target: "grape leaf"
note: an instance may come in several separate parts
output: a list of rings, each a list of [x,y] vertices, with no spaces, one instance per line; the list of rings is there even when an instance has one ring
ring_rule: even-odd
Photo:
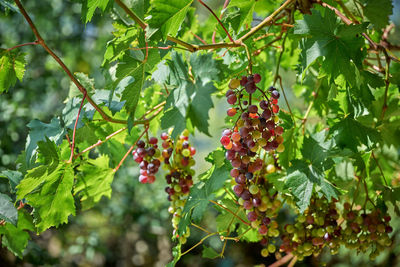
[[[303,71],[309,67],[318,57],[324,57],[322,65],[324,73],[331,78],[336,78],[339,74],[343,74],[348,81],[354,81],[354,70],[351,63],[361,66],[362,56],[361,48],[364,43],[363,39],[357,35],[366,30],[366,24],[350,25],[343,25],[336,16],[334,12],[328,9],[325,10],[325,14],[323,17],[319,11],[314,9],[311,15],[304,15],[304,19],[297,22],[294,29],[294,34],[305,37],[300,43]]]
[[[391,14],[392,16],[393,11],[393,7],[392,0],[382,0],[378,1],[374,0],[364,0],[365,4],[363,7],[363,12],[365,16],[371,23],[375,25],[376,28],[381,29],[385,27],[385,26],[389,24],[389,18]]]
[[[113,33],[116,37],[107,43],[107,47],[104,56],[104,60],[101,66],[104,66],[116,60],[121,58],[129,48],[133,42],[137,39],[137,35],[138,31],[136,26],[132,27],[128,27],[124,25],[115,23],[113,24],[117,29],[117,31]]]
[[[224,165],[217,167],[214,165],[206,172],[199,176],[202,177],[201,181],[194,186],[191,190],[187,201],[183,209],[182,214],[182,218],[179,224],[178,230],[178,234],[182,234],[186,231],[186,227],[190,224],[191,217],[195,221],[199,221],[203,216],[205,211],[211,200],[215,199],[214,192],[222,188],[226,181],[229,176],[229,171],[231,167],[229,162],[225,161]],[[211,161],[214,157],[214,153],[219,156],[218,150],[210,153],[209,158]]]
[[[64,128],[62,127],[59,118],[53,118],[49,124],[44,123],[38,120],[33,120],[27,125],[30,129],[30,131],[27,139],[25,148],[26,152],[26,161],[28,165],[31,165],[32,158],[36,153],[38,145],[36,144],[40,141],[44,141],[46,137],[53,141],[58,145],[60,145],[66,132]]]
[[[284,189],[289,190],[296,199],[296,203],[301,213],[307,208],[310,202],[311,197],[313,189],[314,182],[309,179],[307,175],[297,170],[295,170],[287,176],[287,179],[285,184]]]
[[[158,52],[153,50],[148,51],[148,56],[146,60],[140,60],[136,58],[129,55],[126,55],[122,58],[117,67],[116,74],[117,79],[114,85],[118,86],[123,81],[126,85],[124,91],[123,91],[121,100],[125,100],[125,107],[128,113],[132,116],[134,116],[136,108],[140,95],[142,88],[146,78],[146,72],[151,70],[160,60]],[[129,79],[128,82],[124,79]]]
[[[214,259],[220,256],[220,253],[217,253],[214,249],[203,244],[203,246],[202,257],[205,258]]]
[[[243,1],[241,0],[233,0],[229,2],[229,7],[238,7],[240,11],[239,10],[240,16],[240,20],[238,28],[242,27],[244,24],[248,24],[250,27],[253,18],[253,14],[255,6],[257,2],[256,0]]]
[[[177,33],[193,1],[194,0],[152,0],[150,12],[151,18],[149,21],[149,26],[151,30],[149,30],[150,34],[148,34],[147,38],[150,38],[155,32],[160,31],[163,39],[165,40],[168,34],[169,35],[175,36]]]
[[[348,117],[336,124],[331,127],[330,132],[334,137],[337,145],[341,148],[348,148],[356,153],[358,152],[357,147],[362,144],[366,146],[370,149],[381,139],[379,133],[374,129],[363,125],[359,122],[349,117]]]
[[[11,190],[10,189],[11,193],[15,193],[16,186],[17,186],[22,179],[23,178],[22,173],[18,171],[7,170],[0,172],[0,177],[4,177],[8,179],[9,181],[10,186]]]
[[[114,1],[106,0],[85,0],[83,1],[82,10],[82,20],[86,23],[88,23],[92,18],[94,13],[97,8],[101,9],[104,12],[108,6],[109,8],[110,6],[113,2]]]
[[[20,53],[16,51],[8,51],[0,48],[0,93],[8,90],[8,89],[16,84],[17,79],[22,81],[24,75],[26,62],[24,53]]]
[[[192,68],[192,73],[195,78],[196,82],[201,81],[204,86],[210,82],[220,82],[220,67],[218,61],[214,60],[212,54],[208,53],[200,53],[196,52],[198,53],[193,53],[190,57],[190,64]]]
[[[161,119],[161,128],[163,129],[167,129],[171,127],[174,127],[174,131],[173,129],[171,136],[174,140],[186,127],[186,121],[178,109],[174,107],[174,108],[171,109],[164,113],[163,117]]]
[[[66,127],[72,129],[74,128],[76,119],[78,114],[82,99],[78,97],[74,97],[67,102],[63,110],[62,111],[62,118]],[[78,120],[77,129],[81,128],[84,125],[82,121],[85,117],[86,118],[90,120],[92,119],[95,111],[94,108],[90,108],[88,111],[83,108],[82,109]],[[90,107],[92,107],[91,104]]]
[[[17,226],[18,216],[18,212],[13,203],[12,204],[12,200],[8,195],[0,193],[0,219],[4,220],[9,223],[14,224],[12,225]]]
[[[109,157],[106,155],[102,155],[95,159],[89,159],[87,163],[81,165],[78,169],[81,172],[77,180],[74,190],[75,194],[77,193],[80,195],[81,199],[82,206],[84,210],[93,207],[95,203],[99,202],[103,196],[110,198],[112,193],[111,184],[114,177],[114,173],[113,169],[109,168]]]
[[[72,189],[74,181],[74,173],[72,165],[61,161],[60,163],[54,171],[50,172],[46,165],[42,165],[31,170],[29,170],[27,174],[17,187],[17,195],[18,199],[25,199],[27,203],[35,209],[34,215],[38,232],[40,233],[53,226],[57,226],[68,221],[68,215],[75,215],[75,210],[74,199],[72,195]]]
[[[2,245],[6,247],[15,255],[22,259],[24,251],[27,245],[30,238],[30,234],[24,230],[35,231],[32,221],[32,217],[24,210],[22,209],[18,211],[18,221],[17,226],[11,225],[13,224],[8,223],[0,228],[0,234],[2,237]]]
[[[197,86],[194,95],[192,96],[192,100],[189,107],[188,115],[194,127],[196,127],[199,131],[204,133],[210,136],[208,129],[210,124],[208,123],[209,117],[208,113],[210,109],[214,107],[211,97],[211,94],[217,90],[212,83],[208,83],[203,86],[201,85],[201,81],[198,80],[196,83]]]

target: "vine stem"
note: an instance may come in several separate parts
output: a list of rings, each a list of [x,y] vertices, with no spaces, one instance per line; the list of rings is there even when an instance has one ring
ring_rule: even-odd
[[[37,45],[40,43],[37,41],[33,41],[35,42],[30,42],[22,44],[17,45],[7,49],[7,51],[10,51],[17,48],[30,45]]]
[[[286,0],[284,3],[269,16],[262,21],[261,23],[254,27],[247,33],[238,40],[238,41],[242,42],[246,40],[258,31],[263,28],[271,22],[272,22],[275,17],[288,6],[291,4],[296,2],[296,0]]]
[[[209,10],[216,19],[223,29],[227,35],[230,41],[233,43],[235,42],[223,24],[218,17],[211,8],[202,1],[203,0],[198,0],[201,4]]]
[[[385,177],[382,169],[376,157],[375,156],[374,152],[372,152],[372,157],[376,163],[384,180],[386,186],[389,186]]]
[[[149,127],[147,124],[143,132],[142,133],[137,139],[134,143],[129,149],[123,157],[119,163],[116,168],[113,169],[113,171],[114,173],[118,171],[118,170],[121,166],[127,157],[131,152],[136,145],[137,143],[143,136],[148,131]]]
[[[389,75],[390,59],[385,50],[384,52],[386,60],[385,73],[385,89],[384,98],[384,102],[382,106],[381,116],[380,117],[381,121],[383,121],[385,114],[385,113],[387,109],[387,99],[388,91],[390,83],[389,79]]]
[[[192,223],[191,224],[191,225],[208,234],[211,234],[211,232],[196,224]]]
[[[117,123],[125,124],[128,122],[125,120],[121,120],[115,119],[106,114],[94,101],[87,93],[86,89],[75,77],[64,63],[47,45],[44,40],[41,36],[37,28],[24,8],[19,0],[14,0],[19,9],[21,13],[24,17],[37,39],[37,43],[43,47],[46,51],[46,52],[52,56],[77,87],[81,93],[85,96],[86,95],[87,100],[99,113],[103,119],[110,122]]]
[[[281,77],[279,75],[279,83],[285,100],[287,107],[288,105],[289,112],[292,118],[294,126],[296,127],[296,123],[295,118],[292,111],[286,96],[286,94],[283,86]]]
[[[83,105],[85,99],[87,95],[85,92],[81,102],[77,115],[74,126],[73,131],[72,141],[71,148],[71,152],[70,157],[68,161],[68,163],[71,163],[73,159],[74,156],[75,142],[76,131],[80,115]]]
[[[254,27],[247,33],[236,41],[232,40],[232,42],[228,43],[220,43],[204,45],[195,45],[187,43],[181,40],[171,36],[167,36],[167,40],[173,42],[182,46],[186,48],[191,52],[195,52],[199,50],[207,50],[223,48],[237,47],[241,47],[243,42],[249,38],[257,32],[273,21],[274,18],[289,5],[296,2],[296,0],[287,0],[269,16],[262,21],[261,23]],[[146,29],[147,24],[142,20],[131,10],[120,0],[115,0],[116,3],[136,22],[142,29]]]
[[[100,145],[104,143],[113,137],[127,129],[127,127],[124,127],[120,129],[107,136],[104,140],[98,140],[98,142],[88,147],[81,152],[79,154],[75,155],[75,159],[76,158]]]
[[[216,31],[215,29],[212,35],[212,41],[213,45],[215,43]],[[227,7],[230,1],[231,0],[225,0],[223,7],[223,10]],[[221,19],[223,14],[224,13],[221,13],[219,19]]]
[[[271,267],[278,267],[286,263],[291,259],[293,258],[293,254],[291,253],[290,253],[286,255],[277,261],[270,265],[268,266]]]
[[[245,221],[240,217],[229,209],[220,204],[215,201],[211,200],[208,200],[212,203],[218,206],[227,211],[233,215],[240,220],[240,221],[249,226],[251,226],[251,224]]]
[[[200,245],[208,238],[217,234],[219,233],[217,232],[213,232],[215,233],[211,233],[202,238],[200,241],[190,248],[184,252],[182,252],[180,256],[182,256],[186,254],[195,248]]]

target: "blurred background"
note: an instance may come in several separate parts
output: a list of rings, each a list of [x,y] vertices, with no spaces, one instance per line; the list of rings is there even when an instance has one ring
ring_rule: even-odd
[[[137,182],[138,170],[133,161],[127,161],[124,168],[119,169],[114,180],[112,198],[103,200],[91,210],[82,212],[71,218],[69,224],[47,231],[40,236],[33,235],[22,261],[2,247],[0,251],[0,266],[165,266],[171,258],[171,249],[173,245],[170,239],[172,229],[167,208],[169,204],[163,191],[165,183],[160,173],[157,182],[151,185],[142,185]],[[27,69],[23,83],[19,83],[7,93],[0,94],[0,171],[7,169],[15,169],[15,162],[18,155],[24,148],[28,129],[25,125],[34,118],[48,123],[53,116],[60,115],[63,108],[63,100],[68,96],[70,81],[54,60],[40,46],[28,46],[20,49],[27,53]],[[94,78],[97,88],[103,88],[105,83],[101,68],[106,42],[112,38],[112,19],[107,16],[95,15],[92,21],[85,26],[80,19],[81,4],[76,1],[50,0],[24,1],[25,8],[33,19],[47,43],[64,61],[73,72],[83,72]],[[177,266],[266,266],[276,260],[272,257],[265,259],[260,256],[261,245],[257,244],[235,243],[229,242],[223,259],[209,260],[201,258],[201,246],[183,257]],[[327,253],[316,259],[306,259],[295,266],[361,266],[400,266],[400,222],[397,218],[393,223],[395,239],[392,249],[385,252],[374,262],[369,262],[367,255],[357,254],[343,249],[335,257]],[[215,98],[214,103],[217,108],[210,112],[210,132],[214,139],[198,134],[192,139],[199,152],[196,156],[198,174],[209,168],[203,157],[219,145],[219,136],[224,123],[222,117],[215,114],[225,113],[226,107],[225,102]],[[6,15],[0,6],[0,48],[8,48],[18,44],[33,41],[34,36],[22,16],[11,11]],[[207,229],[215,229],[214,220],[216,212],[209,208],[210,213],[206,214],[201,224]],[[189,248],[204,236],[204,233],[192,229],[192,235],[184,248]],[[222,242],[216,237],[204,242],[219,252],[222,248]],[[295,74],[289,71],[284,73],[286,81],[294,81]],[[216,7],[222,5],[223,1],[209,1],[210,5]],[[395,11],[400,14],[400,1],[395,1]],[[0,192],[6,191],[6,184],[0,180]],[[399,27],[400,15],[392,17]],[[284,217],[292,216],[283,210]]]

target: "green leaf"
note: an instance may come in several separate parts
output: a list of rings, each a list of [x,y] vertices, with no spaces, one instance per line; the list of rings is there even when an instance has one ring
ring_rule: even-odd
[[[296,199],[296,204],[302,214],[306,208],[307,208],[310,202],[311,196],[313,191],[313,187],[314,183],[307,176],[307,175],[297,170],[295,171],[289,174],[286,181],[284,189],[289,190]]]
[[[136,108],[140,95],[143,86],[146,78],[146,72],[151,70],[160,60],[158,52],[151,49],[148,53],[148,57],[146,61],[138,59],[128,55],[126,55],[122,58],[117,67],[116,74],[117,79],[115,83],[116,86],[121,86],[121,83],[126,84],[124,91],[123,91],[121,100],[125,100],[125,107],[128,113],[132,116],[134,116]]]
[[[197,128],[199,131],[204,133],[210,136],[208,129],[210,124],[208,123],[209,117],[208,113],[210,109],[214,107],[211,97],[211,94],[217,90],[211,82],[201,86],[201,80],[196,81],[197,87],[189,107],[188,115],[192,122],[193,126]]]
[[[256,0],[243,1],[241,0],[233,0],[229,2],[229,7],[238,7],[240,11],[240,17],[239,28],[246,24],[250,26],[253,19],[254,8],[257,2]]]
[[[57,226],[68,221],[68,215],[75,215],[75,210],[74,199],[72,193],[72,189],[74,181],[74,173],[72,165],[67,163],[61,162],[53,172],[49,172],[47,166],[43,165],[28,171],[27,174],[17,187],[17,196],[19,200],[25,198],[26,202],[35,209],[34,214],[36,221],[35,223],[38,229],[38,234],[53,226]]]
[[[186,119],[182,115],[178,109],[174,107],[174,108],[171,109],[164,113],[163,117],[161,119],[161,128],[163,129],[167,129],[171,127],[175,128],[174,129],[171,135],[171,136],[174,140],[186,127]]]
[[[160,31],[163,39],[166,39],[167,35],[176,36],[177,33],[193,1],[194,0],[152,0],[150,12],[151,18],[149,21],[149,26],[152,30],[150,31],[153,33],[146,37],[149,38],[157,31]]]
[[[74,128],[76,119],[78,114],[79,110],[82,100],[82,98],[76,97],[74,97],[67,102],[63,110],[62,111],[62,118],[66,127],[72,129]],[[92,119],[95,112],[94,108],[88,111],[83,108],[82,109],[78,120],[77,129],[83,127],[83,119],[86,118],[90,120]]]
[[[225,161],[224,165],[217,167],[214,165],[206,172],[199,176],[203,179],[194,186],[191,190],[187,201],[183,209],[182,214],[182,218],[179,224],[178,230],[178,234],[182,234],[186,231],[186,227],[190,224],[191,217],[195,221],[199,221],[203,216],[211,200],[215,199],[214,193],[218,190],[222,188],[226,181],[229,176],[229,171],[231,167],[229,162]],[[219,152],[218,150],[211,153],[212,154],[217,153],[218,156]],[[209,159],[217,157],[209,155]]]
[[[13,203],[12,204],[12,199],[7,195],[0,193],[0,219],[4,220],[9,223],[14,224],[12,225],[17,226],[18,216],[18,212]]]
[[[220,80],[219,73],[220,75],[220,67],[217,60],[213,59],[213,55],[209,53],[202,53],[196,52],[198,53],[193,53],[190,57],[190,64],[192,68],[192,73],[195,78],[196,82],[201,81],[204,86],[210,82],[219,82]]]
[[[0,173],[0,177],[4,177],[8,179],[10,184],[11,192],[11,193],[15,193],[16,187],[23,178],[22,173],[18,171],[5,170]]]
[[[103,11],[113,3],[113,1],[107,0],[85,0],[83,1],[82,10],[82,18],[85,23],[89,22],[92,18],[94,13],[97,8],[101,9]]]
[[[303,157],[309,160],[310,160],[311,163],[315,165],[320,164],[326,160],[333,146],[333,140],[329,140],[325,141],[326,133],[326,131],[322,131],[320,132],[315,134],[310,136],[311,137],[305,137],[303,142],[303,146],[301,150]]]
[[[22,81],[24,75],[26,62],[24,53],[20,53],[16,51],[8,51],[0,48],[0,93],[8,90],[8,89],[16,84],[17,79]]]
[[[330,78],[336,78],[339,74],[343,74],[349,81],[354,81],[354,70],[351,63],[361,66],[362,56],[361,49],[364,43],[363,39],[357,35],[366,30],[366,25],[362,24],[346,26],[341,23],[333,11],[326,9],[324,18],[319,11],[313,9],[311,15],[304,15],[304,20],[297,21],[294,30],[295,35],[303,36],[304,38],[300,44],[302,60],[303,71],[320,57],[324,58],[322,65],[323,73],[327,74]]]
[[[296,129],[292,128],[288,130],[287,131],[286,129],[282,135],[284,139],[284,143],[285,149],[283,152],[279,153],[279,159],[278,157],[279,163],[280,165],[285,168],[289,168],[289,162],[293,159],[295,158],[296,154],[297,146],[295,130]]]
[[[27,125],[30,129],[30,131],[27,139],[25,148],[26,152],[26,162],[30,166],[32,158],[36,153],[38,145],[36,144],[40,141],[44,141],[46,137],[52,141],[56,143],[56,145],[60,145],[66,132],[64,128],[62,127],[59,119],[53,118],[49,124],[44,123],[38,120],[33,120]]]
[[[330,129],[330,133],[334,136],[337,146],[341,148],[348,148],[357,154],[358,150],[357,147],[363,144],[370,149],[381,139],[379,133],[374,129],[363,125],[357,121],[348,117],[336,124]]]
[[[15,255],[22,259],[24,251],[27,245],[30,238],[30,234],[24,230],[34,231],[34,227],[32,221],[32,217],[28,215],[25,210],[22,209],[18,211],[18,222],[17,227],[13,225],[8,223],[0,228],[0,234],[2,237],[2,245],[6,247]]]
[[[220,256],[220,253],[217,253],[214,249],[203,244],[203,246],[202,257],[205,258],[214,259]]]
[[[106,155],[102,155],[95,159],[89,159],[87,163],[82,165],[77,169],[81,172],[78,179],[74,189],[75,194],[78,193],[80,194],[82,206],[84,210],[93,207],[96,203],[100,201],[103,196],[110,198],[112,193],[111,184],[114,177],[114,173],[113,169],[109,168],[109,157]]]
[[[393,11],[393,7],[392,0],[378,0],[380,1],[372,0],[367,0],[364,6],[363,7],[363,12],[365,16],[377,29],[381,29],[385,27],[385,26],[389,24],[389,18],[391,14],[392,16]]]
[[[114,23],[114,27],[117,28],[117,31],[113,33],[116,37],[107,43],[107,47],[104,56],[104,60],[102,64],[104,66],[122,57],[132,44],[138,37],[138,31],[136,26],[130,27],[120,24]]]

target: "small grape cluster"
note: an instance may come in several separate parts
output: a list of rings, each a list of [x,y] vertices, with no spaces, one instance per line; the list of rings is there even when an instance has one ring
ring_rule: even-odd
[[[233,167],[230,173],[235,180],[233,190],[238,198],[238,203],[246,209],[247,217],[254,229],[255,227],[263,238],[262,243],[268,244],[267,248],[263,250],[263,254],[270,253],[276,249],[274,245],[268,243],[268,238],[279,236],[278,224],[272,220],[281,206],[281,202],[277,197],[277,192],[273,193],[273,186],[267,182],[266,175],[275,172],[278,166],[276,162],[275,151],[280,152],[284,151],[282,132],[283,128],[278,125],[280,119],[276,115],[279,110],[278,102],[279,92],[272,86],[266,93],[255,85],[260,82],[262,77],[258,74],[247,76],[243,76],[241,80],[233,79],[229,85],[230,89],[226,93],[227,101],[232,107],[228,109],[227,115],[232,117],[239,111],[239,116],[233,128],[224,130],[220,141],[226,150],[225,158],[230,161]],[[261,93],[261,99],[257,105],[251,103],[254,94],[258,89]],[[242,100],[245,96],[248,100]]]
[[[393,230],[389,223],[392,218],[388,215],[384,216],[379,209],[375,209],[367,213],[351,209],[351,206],[347,201],[344,205],[344,210],[343,217],[345,221],[345,225],[343,229],[342,241],[347,248],[354,249],[358,251],[365,252],[371,248],[370,259],[373,260],[387,247],[391,246],[392,241],[389,235]]]
[[[296,219],[294,224],[287,224],[284,228],[284,233],[282,236],[282,244],[279,249],[287,253],[292,252],[300,261],[306,256],[314,255],[315,256],[319,255],[324,247],[329,247],[332,254],[336,254],[340,246],[341,234],[342,230],[340,226],[337,222],[340,216],[336,208],[336,201],[329,202],[326,198],[322,198],[312,197],[310,201],[309,207],[305,210],[304,214],[299,215]]]
[[[164,149],[162,152],[162,157],[164,158],[165,168],[170,172],[165,176],[168,186],[164,189],[168,194],[168,199],[171,203],[168,211],[173,215],[172,222],[174,230],[173,236],[178,238],[183,245],[190,234],[188,226],[184,236],[177,236],[177,231],[183,208],[187,200],[191,188],[193,184],[192,176],[193,177],[195,173],[191,168],[195,163],[193,157],[197,151],[188,141],[189,132],[186,129],[175,144],[168,134],[164,133],[160,136],[164,143],[162,145]]]
[[[155,175],[158,171],[161,163],[158,157],[160,157],[160,151],[157,144],[159,140],[155,137],[150,137],[146,146],[146,142],[142,140],[139,140],[136,145],[138,147],[132,152],[134,160],[139,164],[140,170],[139,181],[142,183],[154,183],[155,179]]]

